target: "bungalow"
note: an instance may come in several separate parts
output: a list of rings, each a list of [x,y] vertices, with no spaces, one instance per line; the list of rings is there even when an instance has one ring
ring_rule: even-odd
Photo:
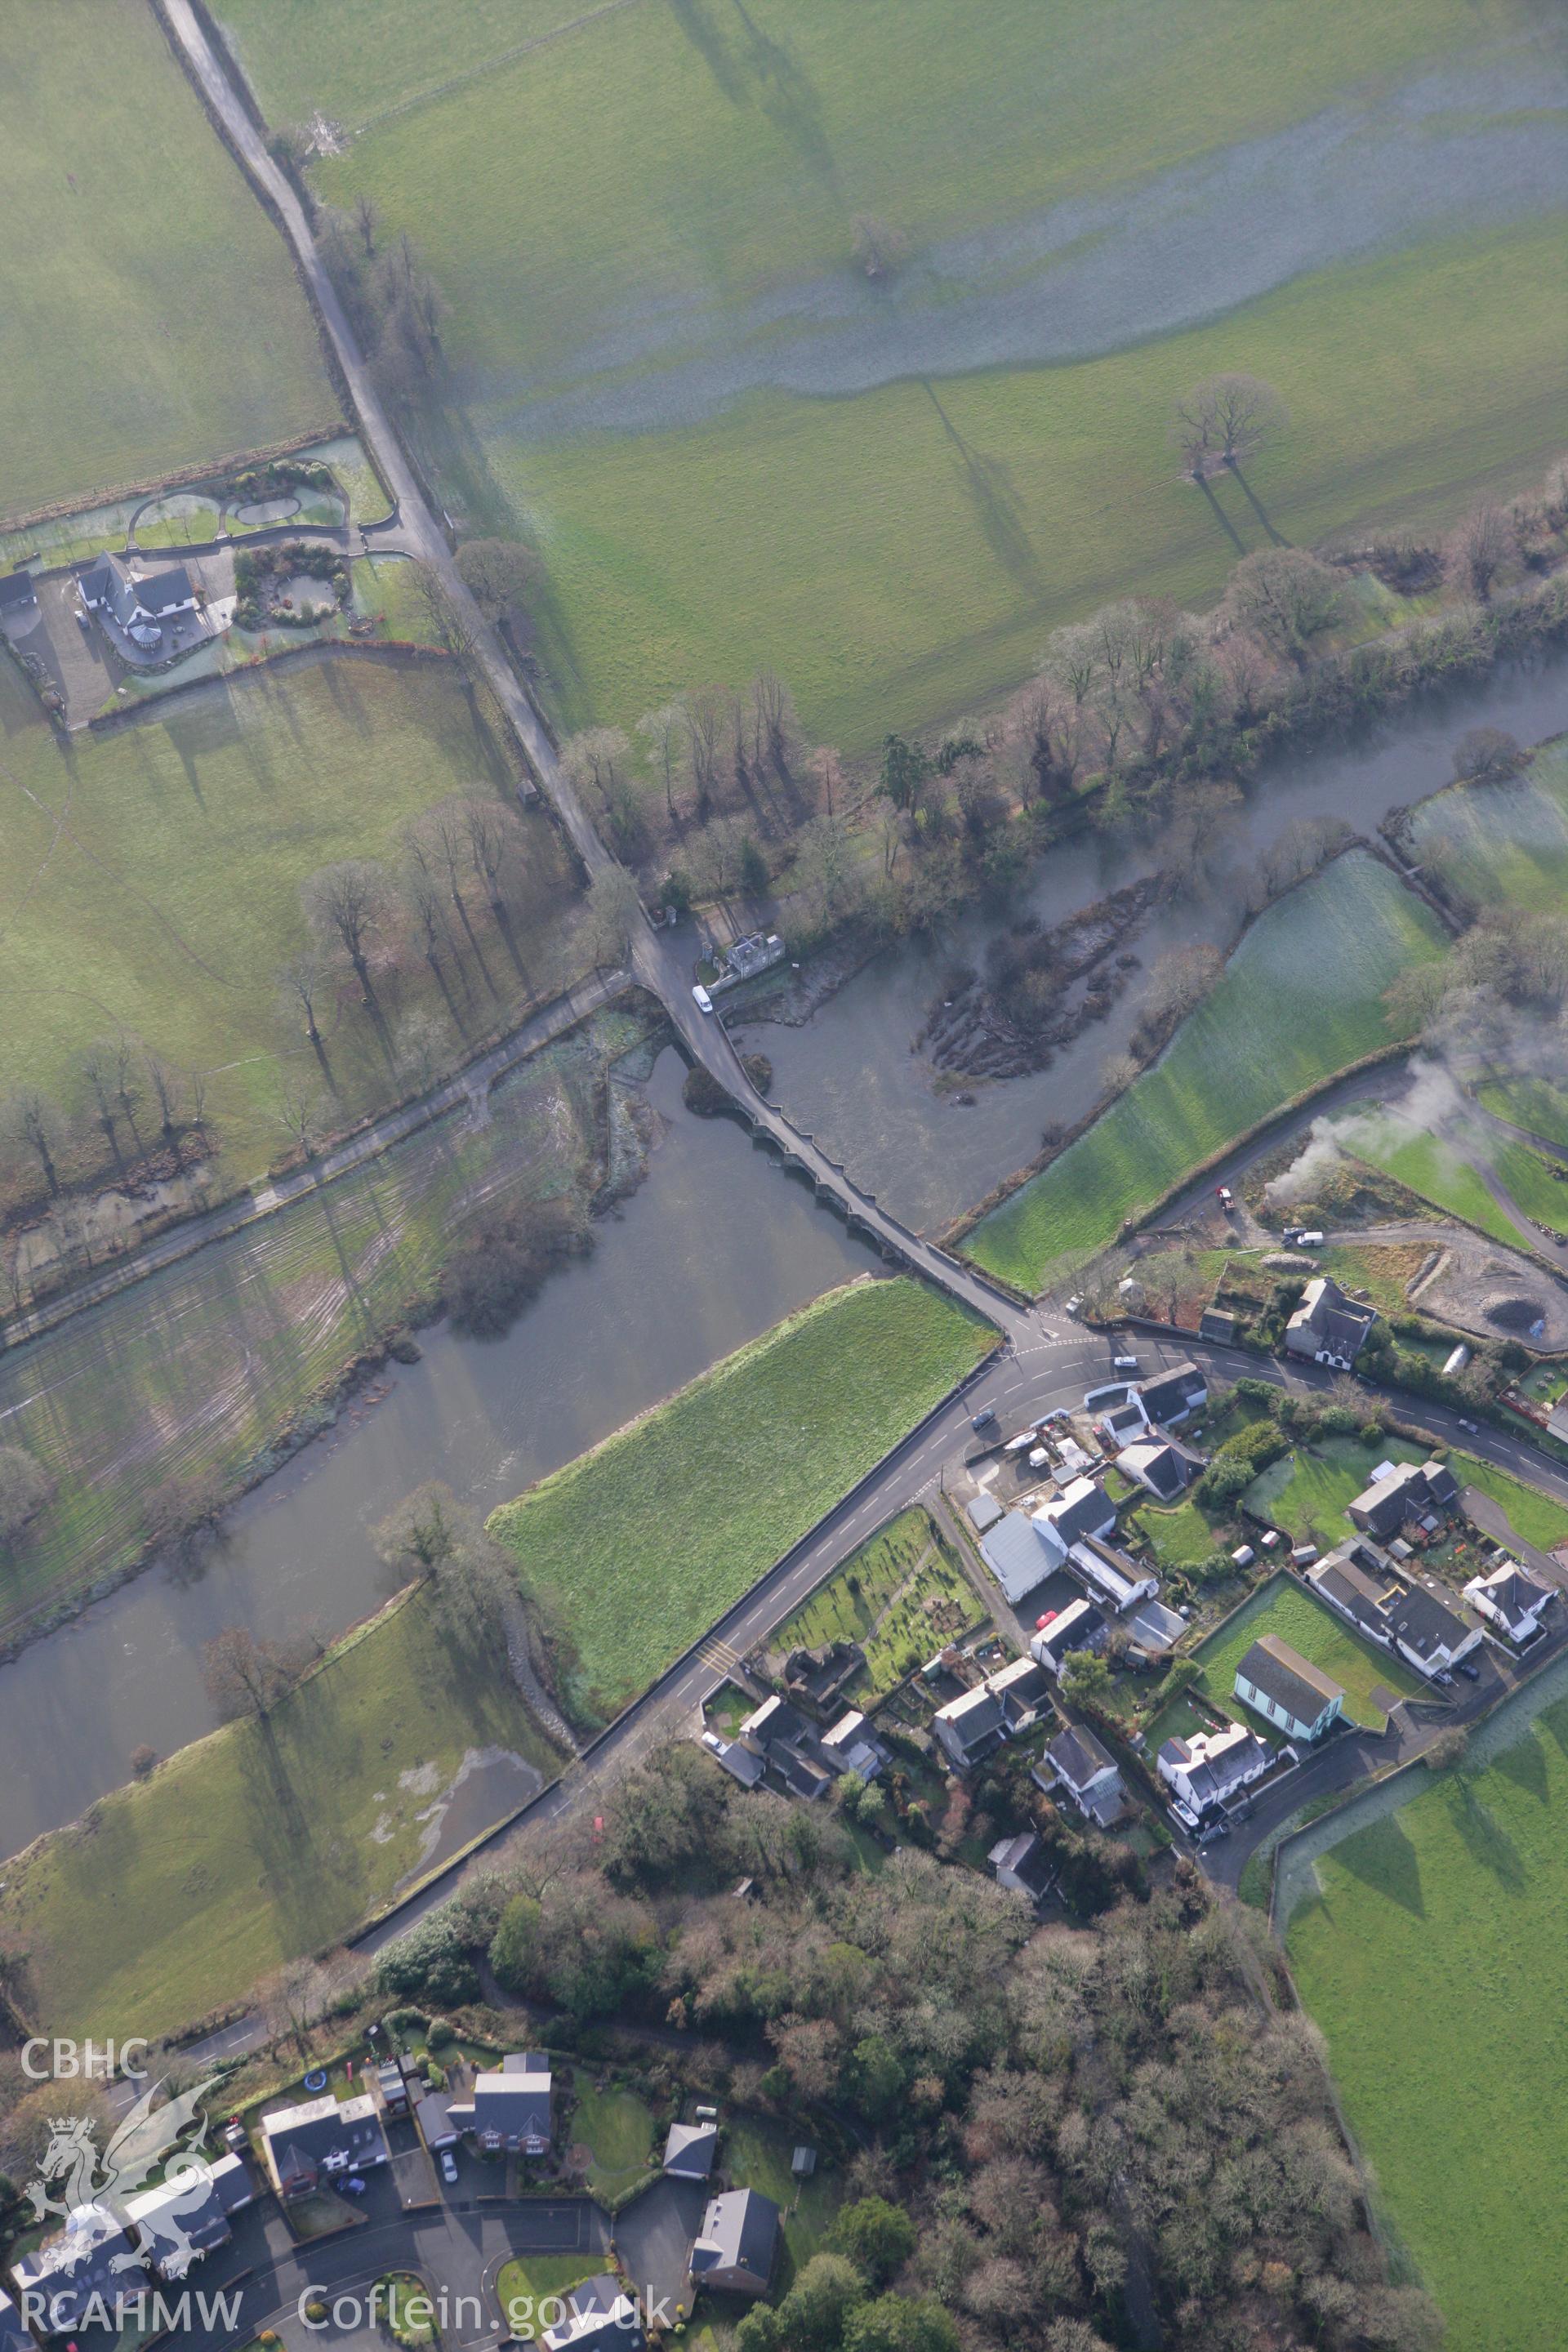
[[[322,2183],[338,2176],[386,2162],[390,2153],[373,2095],[367,2094],[342,2103],[330,2095],[262,2116],[259,2126],[268,2174],[279,2199],[286,2201],[313,2193]]]
[[[780,2209],[772,2200],[753,2189],[734,2189],[711,2199],[706,2208],[700,2231],[692,2246],[689,2268],[693,2285],[758,2296],[765,2293],[776,2262],[780,2232]]]
[[[211,2163],[196,2164],[161,2185],[126,2200],[124,2220],[137,2230],[140,2256],[166,2282],[184,2278],[192,2262],[231,2240],[230,2215],[253,2201],[257,2189],[247,2164],[238,2153],[230,2153]]]
[[[1286,1324],[1285,1345],[1288,1355],[1349,1371],[1376,1319],[1376,1310],[1349,1297],[1331,1276],[1319,1276],[1306,1283],[1300,1304]]]
[[[1132,1393],[1136,1395],[1151,1425],[1170,1427],[1187,1420],[1207,1402],[1206,1378],[1195,1364],[1188,1360],[1168,1368],[1163,1374],[1139,1383]]]
[[[1117,1467],[1163,1504],[1177,1500],[1202,1465],[1200,1458],[1173,1440],[1151,1438],[1124,1446],[1118,1458]]]
[[[678,2179],[706,2179],[710,2176],[716,2159],[719,2134],[716,2123],[672,2124],[667,2138],[662,2163],[662,2171]]]
[[[1444,1673],[1479,1645],[1483,1635],[1479,1624],[1470,1624],[1426,1586],[1395,1586],[1386,1604],[1385,1616],[1394,1648],[1407,1662],[1430,1678]]]
[[[26,614],[36,611],[37,603],[33,577],[24,570],[16,570],[0,577],[0,624],[23,618]]]
[[[971,1769],[994,1753],[1009,1736],[1006,1717],[1001,1699],[984,1681],[938,1710],[931,1722],[934,1735],[953,1765],[961,1771]]]
[[[1343,1689],[1279,1636],[1266,1635],[1254,1642],[1238,1663],[1234,1676],[1234,1694],[1251,1708],[1285,1731],[1289,1739],[1310,1742],[1321,1737],[1341,1715],[1344,1696]]]
[[[1541,1617],[1552,1597],[1552,1590],[1510,1559],[1506,1559],[1489,1575],[1471,1580],[1463,1589],[1465,1598],[1485,1617],[1520,1644],[1531,1640],[1539,1631]]]
[[[552,2072],[547,2053],[522,2053],[505,2055],[500,2069],[475,2074],[468,2100],[448,2102],[448,2116],[462,2128],[472,2132],[480,2148],[489,2152],[510,2151],[538,2158],[549,2152],[552,2136]]]
[[[1261,1778],[1275,1760],[1264,1742],[1240,1724],[1227,1724],[1224,1729],[1168,1739],[1158,1751],[1158,1775],[1195,1817],[1226,1802],[1240,1790]]]
[[[1059,1675],[1062,1660],[1068,1652],[1097,1652],[1104,1646],[1107,1633],[1106,1620],[1096,1605],[1086,1598],[1078,1598],[1058,1612],[1035,1635],[1029,1644],[1030,1654],[1047,1674]]]
[[[1049,1566],[1060,1566],[1075,1544],[1087,1538],[1105,1536],[1115,1525],[1115,1506],[1093,1479],[1080,1475],[1054,1496],[1032,1515],[1033,1525],[1050,1557]]]
[[[1458,1488],[1452,1474],[1442,1461],[1434,1457],[1424,1465],[1382,1465],[1366,1489],[1347,1506],[1347,1514],[1353,1526],[1381,1541],[1397,1534],[1406,1516],[1419,1516],[1434,1510],[1447,1511],[1458,1500]]]
[[[118,2302],[129,2302],[145,2288],[145,2274],[120,2218],[102,2204],[89,2204],[73,2210],[61,2231],[12,2264],[22,2315],[43,2336],[68,2334],[84,2327],[101,2311],[112,2314]]]
[[[1057,1881],[1047,1849],[1037,1832],[1030,1831],[1000,1841],[989,1850],[988,1859],[998,1885],[1021,1894],[1037,1909]]]
[[[647,2340],[635,2302],[616,2276],[604,2273],[572,2288],[564,2297],[565,2312],[560,2320],[542,2331],[540,2340],[548,2352],[645,2352]]]
[[[1158,1595],[1158,1579],[1137,1563],[1128,1554],[1092,1535],[1074,1544],[1068,1556],[1072,1566],[1093,1590],[1099,1599],[1120,1613]]]
[[[1082,1815],[1107,1828],[1120,1817],[1125,1807],[1125,1790],[1114,1761],[1092,1732],[1084,1726],[1069,1726],[1047,1745],[1040,1769],[1050,1775],[1050,1783],[1067,1793]]]

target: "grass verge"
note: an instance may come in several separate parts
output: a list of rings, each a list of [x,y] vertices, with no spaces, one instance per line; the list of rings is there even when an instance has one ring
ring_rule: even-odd
[[[616,1711],[722,1612],[981,1358],[994,1336],[980,1320],[915,1281],[904,1277],[856,1284],[826,1295],[494,1516],[489,1525],[514,1553],[525,1580],[543,1596],[577,1651],[577,1704],[603,1717]]]

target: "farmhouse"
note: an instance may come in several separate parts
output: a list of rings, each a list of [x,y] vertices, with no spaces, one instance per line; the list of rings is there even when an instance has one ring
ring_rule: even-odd
[[[1443,1673],[1479,1646],[1483,1637],[1479,1624],[1470,1624],[1426,1587],[1416,1584],[1395,1588],[1386,1603],[1385,1616],[1395,1649],[1416,1669],[1430,1677]]]
[[[1084,1597],[1072,1601],[1035,1634],[1029,1644],[1030,1654],[1048,1675],[1060,1674],[1062,1660],[1068,1652],[1097,1652],[1104,1646],[1107,1633],[1106,1620],[1095,1604]]]
[[[1489,1575],[1472,1580],[1463,1587],[1464,1597],[1488,1620],[1521,1644],[1533,1638],[1539,1631],[1541,1617],[1552,1597],[1552,1589],[1530,1574],[1512,1560],[1505,1560]]]
[[[687,2125],[677,2122],[669,2128],[662,2161],[662,2171],[678,2179],[704,2179],[710,2176],[717,2157],[718,2129],[716,2123],[710,2122]]]
[[[243,2158],[232,2152],[210,2164],[204,2163],[125,2201],[124,2219],[137,2230],[140,2256],[165,2281],[183,2279],[192,2262],[231,2239],[230,2215],[251,2202],[257,2189]]]
[[[1157,1759],[1158,1775],[1195,1816],[1224,1803],[1243,1788],[1259,1780],[1274,1762],[1268,1748],[1257,1736],[1239,1724],[1229,1724],[1222,1730],[1199,1732],[1188,1738],[1173,1738],[1162,1744]]]
[[[1288,1321],[1285,1336],[1286,1351],[1293,1356],[1349,1371],[1377,1318],[1373,1307],[1350,1299],[1331,1276],[1321,1276],[1307,1282],[1300,1304]]]
[[[472,2131],[480,2147],[490,2152],[509,2150],[537,2158],[547,2153],[551,2145],[552,2082],[549,2056],[540,2052],[505,2055],[500,2069],[475,2075],[469,2101],[448,2103],[448,2116],[462,2128]]]
[[[780,2209],[770,2198],[744,2188],[721,2194],[710,2201],[689,2258],[689,2274],[694,2285],[705,2285],[729,2292],[760,2295],[766,2291],[776,2260],[780,2231]]]
[[[1056,1876],[1047,1850],[1038,1833],[1031,1831],[1000,1841],[989,1850],[988,1859],[998,1885],[1021,1894],[1037,1909],[1055,1883]]]
[[[1046,1786],[1062,1790],[1072,1801],[1080,1813],[1105,1829],[1119,1819],[1125,1807],[1125,1791],[1114,1761],[1092,1731],[1082,1726],[1070,1726],[1048,1743],[1036,1776]]]
[[[119,2299],[129,2299],[145,2286],[144,2274],[120,2219],[105,2206],[91,2203],[71,2212],[63,2231],[13,2263],[13,2276],[20,2292],[23,2313],[42,2312],[44,2318],[43,2334],[62,2334],[80,2327],[95,2297],[110,2312]]]
[[[1290,1739],[1310,1742],[1321,1738],[1342,1714],[1343,1689],[1284,1641],[1275,1635],[1264,1635],[1255,1642],[1238,1663],[1234,1678],[1235,1695],[1265,1718],[1279,1727]]]
[[[644,2352],[647,2342],[634,2299],[626,2294],[620,2280],[609,2273],[593,2277],[570,2290],[564,2298],[565,2311],[561,2320],[542,2331],[540,2340],[549,2352]]]
[[[1069,1557],[1070,1563],[1102,1601],[1107,1601],[1118,1613],[1128,1610],[1143,1601],[1154,1599],[1159,1591],[1158,1580],[1121,1550],[1093,1536],[1073,1545]]]
[[[331,2095],[263,2116],[259,2125],[267,2169],[279,2197],[285,2201],[313,2193],[323,2179],[389,2161],[389,2151],[374,2097],[367,2094],[342,2104]]]

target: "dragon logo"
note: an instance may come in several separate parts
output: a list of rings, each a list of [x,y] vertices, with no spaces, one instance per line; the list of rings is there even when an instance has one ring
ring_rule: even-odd
[[[159,2265],[166,2270],[191,2253],[193,2244],[184,2223],[195,2216],[207,2199],[207,2176],[203,2156],[207,2130],[204,2099],[218,2079],[214,2075],[189,2091],[167,2095],[164,2081],[152,2084],[121,2121],[100,2158],[90,2116],[55,2117],[37,2174],[27,2189],[36,2223],[56,2219],[79,2231],[91,2213],[124,2226],[126,2200],[155,2179],[169,2191],[169,2202],[159,2210],[157,2235]],[[134,2265],[137,2257],[126,2254],[113,2263],[116,2269]]]

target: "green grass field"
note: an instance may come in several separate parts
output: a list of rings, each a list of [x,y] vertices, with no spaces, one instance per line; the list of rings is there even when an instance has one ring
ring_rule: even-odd
[[[0,429],[6,456],[0,509],[15,516],[60,498],[88,498],[206,458],[268,445],[337,416],[338,403],[326,376],[311,317],[281,240],[212,131],[149,9],[135,0],[51,0],[47,39],[27,0],[5,0],[0,14],[0,177],[6,225],[0,276]]]
[[[598,2265],[587,2255],[531,2255],[524,2259],[513,2259],[501,2265],[495,2289],[503,2314],[520,2336],[531,2326],[536,2336],[562,2316],[553,2307],[540,2319],[540,2305],[548,2298],[562,2298],[585,2279],[597,2274]]]
[[[1486,1766],[1426,1784],[1415,1775],[1410,1802],[1333,1846],[1315,1865],[1320,1892],[1299,1906],[1289,1926],[1288,1950],[1302,1999],[1327,2037],[1328,2056],[1355,2136],[1373,2171],[1380,2203],[1443,2309],[1457,2352],[1555,2352],[1563,2339],[1560,2247],[1568,2226],[1568,2172],[1562,2161],[1561,2118],[1568,2084],[1568,1990],[1561,1963],[1562,1924],[1568,1897],[1568,1702],[1560,1698]]]
[[[260,1975],[290,1958],[331,1945],[382,1903],[418,1862],[425,1832],[417,1818],[451,1780],[468,1748],[506,1748],[549,1769],[553,1760],[510,1679],[503,1653],[489,1643],[454,1644],[417,1593],[347,1642],[260,1725],[237,1724],[181,1750],[146,1781],[105,1797],[82,1822],[41,1841],[8,1868],[0,1926],[28,1949],[37,1992],[29,2005],[52,2031],[113,2032],[125,2016],[155,2036],[246,1994]]]
[[[1459,1217],[1514,1248],[1528,1241],[1491,1195],[1479,1173],[1446,1141],[1428,1133],[1407,1129],[1394,1118],[1352,1122],[1344,1138],[1347,1150],[1387,1173],[1421,1198]]]
[[[991,1329],[924,1286],[903,1277],[835,1290],[723,1361],[661,1406],[493,1515],[489,1525],[515,1554],[525,1580],[540,1591],[577,1648],[579,1704],[604,1717],[622,1706],[749,1586],[985,1352]]]
[[[475,721],[467,695],[448,670],[338,658],[221,681],[175,703],[152,706],[139,723],[60,744],[40,719],[25,719],[1,742],[0,871],[5,872],[0,1092],[25,1079],[75,1106],[77,1055],[92,1041],[122,1028],[184,1071],[204,1070],[227,1174],[248,1181],[288,1147],[276,1110],[280,1055],[313,1057],[277,996],[278,969],[307,937],[299,887],[319,867],[350,856],[396,859],[402,825],[455,790],[508,790],[510,773]],[[540,814],[527,818],[524,895],[518,908],[527,980],[510,962],[487,916],[481,938],[497,990],[469,1018],[490,1027],[507,1006],[554,992],[573,968],[570,939],[574,897],[556,829]],[[321,1024],[346,1115],[385,1097],[395,1083],[350,989]],[[437,984],[416,961],[387,998],[395,1010],[432,1009],[458,1057],[461,1041],[445,1020]]]
[[[1525,772],[1497,783],[1455,785],[1424,801],[1411,814],[1412,856],[1434,864],[1465,897],[1480,906],[1509,904],[1531,911],[1557,911],[1568,888],[1568,742],[1557,740],[1541,746]]]
[[[1259,1591],[1194,1654],[1202,1669],[1202,1686],[1212,1703],[1253,1724],[1258,1722],[1234,1695],[1235,1672],[1239,1660],[1255,1641],[1270,1634],[1283,1641],[1341,1685],[1345,1693],[1342,1713],[1352,1721],[1381,1731],[1386,1715],[1373,1695],[1380,1686],[1402,1696],[1423,1689],[1423,1682],[1397,1659],[1362,1642],[1345,1622],[1301,1587],[1282,1575]]]
[[[724,2122],[721,2156],[722,2167],[731,2179],[773,2199],[784,2210],[786,2268],[773,2282],[775,2298],[787,2287],[791,2272],[798,2270],[822,2249],[843,2195],[842,2179],[822,2149],[816,2172],[804,2180],[796,2179],[791,2168],[791,2155],[798,2138],[785,2127],[753,2115],[739,2115]]]
[[[1215,1529],[1197,1504],[1189,1497],[1171,1509],[1145,1502],[1132,1513],[1130,1526],[1149,1546],[1163,1567],[1174,1570],[1198,1566],[1217,1548]]]
[[[860,1643],[865,1652],[866,1664],[846,1691],[846,1703],[865,1706],[886,1696],[917,1663],[982,1619],[984,1613],[970,1582],[948,1551],[926,1509],[916,1506],[903,1512],[841,1564],[832,1576],[771,1638],[770,1647],[781,1655],[798,1646],[818,1648],[837,1639]]]
[[[1028,218],[1067,199],[1118,199],[1158,174],[1300,124],[1349,92],[1377,94],[1518,33],[1507,0],[1401,0],[1376,12],[1323,0],[1309,22],[1285,0],[1056,0],[1042,76],[1038,14],[1023,0],[994,0],[980,21],[937,0],[774,0],[742,12],[710,0],[590,9],[472,0],[437,40],[416,0],[321,6],[224,0],[219,12],[272,120],[299,122],[318,107],[363,132],[312,173],[327,201],[374,197],[389,235],[407,228],[452,307],[443,332],[461,414],[430,418],[427,446],[447,499],[481,531],[521,523],[546,554],[551,587],[535,617],[563,715],[628,720],[680,686],[773,665],[792,682],[809,729],[854,749],[987,699],[1028,670],[1047,628],[1133,584],[1193,604],[1213,599],[1234,550],[1204,499],[1174,481],[1163,433],[1172,397],[1210,369],[1244,367],[1279,383],[1296,418],[1288,442],[1260,464],[1256,488],[1277,529],[1300,543],[1376,516],[1426,525],[1454,515],[1483,479],[1516,485],[1557,448],[1563,376],[1560,250],[1531,224],[1308,274],[1195,330],[1152,340],[1139,319],[1105,359],[990,370],[984,335],[933,391],[912,356],[876,388],[825,397],[762,390],[691,422],[679,389],[634,433],[529,423],[529,405],[598,384],[643,383],[737,335],[748,307],[801,298],[807,320],[856,295],[851,222],[864,213],[893,224],[914,250]],[[1250,545],[1259,528],[1239,497],[1230,520]]]
[[[1483,1492],[1506,1513],[1515,1533],[1523,1542],[1549,1551],[1568,1540],[1568,1510],[1547,1495],[1516,1479],[1504,1471],[1473,1457],[1457,1457],[1454,1466],[1457,1476]]]
[[[1164,1054],[1079,1139],[974,1228],[963,1246],[978,1263],[1026,1289],[1037,1290],[1053,1270],[1101,1248],[1188,1170],[1302,1091],[1388,1041],[1395,1033],[1382,998],[1400,971],[1442,953],[1442,936],[1434,919],[1379,861],[1352,851],[1263,913],[1251,927],[1209,998],[1184,1022]]]

